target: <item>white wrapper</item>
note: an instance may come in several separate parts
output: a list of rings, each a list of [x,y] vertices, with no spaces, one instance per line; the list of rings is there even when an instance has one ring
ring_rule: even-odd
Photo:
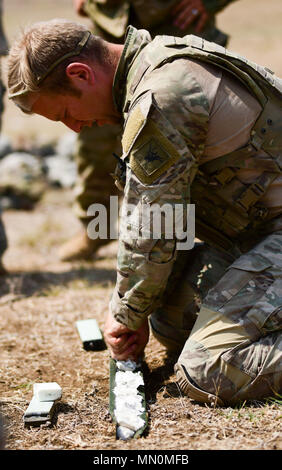
[[[133,372],[128,370],[124,371],[117,370],[115,377],[115,386],[113,391],[115,395],[115,411],[114,411],[118,426],[128,428],[129,430],[136,431],[144,426],[145,422],[141,415],[145,411],[142,402],[142,397],[138,391],[138,387],[145,384],[143,378],[140,372]]]

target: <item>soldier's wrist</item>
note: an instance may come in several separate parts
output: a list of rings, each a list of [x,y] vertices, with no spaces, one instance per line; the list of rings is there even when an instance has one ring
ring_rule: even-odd
[[[143,324],[148,315],[144,312],[140,313],[131,308],[127,303],[126,305],[125,299],[121,297],[116,286],[109,304],[109,309],[111,314],[116,321],[122,324],[131,330],[135,331],[140,328]]]

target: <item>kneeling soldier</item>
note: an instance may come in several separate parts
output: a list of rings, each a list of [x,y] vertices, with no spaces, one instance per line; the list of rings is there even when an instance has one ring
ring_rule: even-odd
[[[10,97],[24,112],[40,114],[50,119],[61,121],[77,133],[86,125],[123,122],[122,153],[125,174],[119,175],[119,187],[124,181],[123,220],[119,237],[117,280],[105,325],[104,334],[112,356],[117,359],[138,358],[143,352],[149,337],[148,317],[154,334],[170,350],[182,350],[175,368],[181,389],[192,398],[201,402],[233,403],[249,399],[261,399],[282,392],[281,341],[282,307],[282,209],[281,198],[282,176],[282,113],[281,109],[282,81],[269,71],[215,44],[191,35],[183,37],[157,36],[153,41],[148,32],[129,27],[124,45],[110,43],[92,35],[82,25],[54,20],[32,26],[12,48],[9,58],[8,84]],[[189,202],[196,205],[196,236],[203,241],[190,250],[178,250],[177,235],[167,236],[162,225],[158,238],[154,236],[153,225],[146,224],[146,238],[137,236],[144,228],[138,217],[143,206],[182,206],[184,215]]]

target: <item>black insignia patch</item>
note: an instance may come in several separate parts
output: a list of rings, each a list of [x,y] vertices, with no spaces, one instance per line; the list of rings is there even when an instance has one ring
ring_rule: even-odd
[[[147,153],[145,157],[146,162],[152,162],[157,160],[158,161],[162,162],[162,158],[161,157],[158,153],[158,149],[154,149],[153,142],[150,142],[149,148]]]
[[[140,147],[138,149],[134,155],[135,159],[137,160],[139,164],[147,175],[151,175],[170,159],[170,155],[163,149],[158,140],[152,138]]]
[[[129,164],[132,170],[142,183],[147,184],[151,184],[155,181],[173,165],[180,157],[180,156],[175,147],[165,135],[159,130],[157,125],[152,121],[148,121],[142,132],[136,141],[131,151]]]

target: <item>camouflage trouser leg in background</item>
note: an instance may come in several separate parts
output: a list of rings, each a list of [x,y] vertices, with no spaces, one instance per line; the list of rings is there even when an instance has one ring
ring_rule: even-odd
[[[106,125],[102,127],[95,125],[91,128],[84,128],[79,135],[78,140],[77,151],[75,156],[78,168],[78,173],[79,177],[76,185],[75,192],[76,198],[74,206],[75,213],[84,225],[88,224],[87,210],[90,205],[94,203],[99,203],[104,205],[108,211],[110,203],[110,195],[117,195],[117,189],[114,183],[114,179],[111,175],[115,169],[117,161],[112,154],[115,153],[120,156],[121,154],[121,145],[120,141],[121,127],[118,125]]]
[[[204,299],[196,322],[175,367],[179,384],[182,390],[195,400],[203,402],[211,402],[216,398],[219,404],[231,404],[251,399],[262,399],[282,393],[282,231],[278,231],[266,237],[247,253],[238,257],[221,278],[208,293]]]

